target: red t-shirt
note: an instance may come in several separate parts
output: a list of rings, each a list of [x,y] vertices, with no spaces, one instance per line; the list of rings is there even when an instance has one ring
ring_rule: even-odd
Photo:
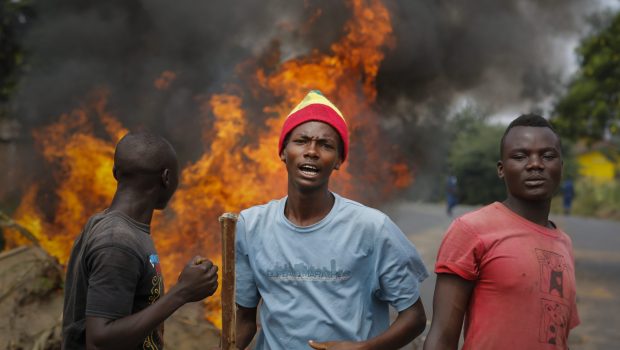
[[[456,274],[465,279],[475,281],[465,320],[465,341],[463,349],[566,349],[569,330],[580,324],[576,304],[574,261],[571,238],[559,229],[549,229],[524,219],[500,203],[496,202],[455,220],[447,231],[439,250],[435,269],[436,273]]]

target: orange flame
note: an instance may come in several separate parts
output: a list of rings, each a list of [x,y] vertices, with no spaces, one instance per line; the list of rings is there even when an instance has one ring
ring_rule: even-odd
[[[176,74],[172,71],[167,70],[163,72],[162,72],[160,76],[156,79],[155,78],[154,84],[155,88],[159,90],[167,90],[170,86],[175,79],[176,81]]]
[[[95,102],[85,107],[78,108],[70,113],[62,115],[57,123],[34,132],[34,136],[41,148],[43,156],[48,162],[56,167],[54,174],[55,197],[53,201],[55,212],[51,215],[42,211],[36,203],[53,200],[48,198],[39,198],[38,193],[39,185],[34,185],[27,191],[15,215],[15,219],[34,234],[39,240],[43,248],[56,257],[64,264],[67,258],[76,233],[80,232],[86,218],[102,208],[102,204],[110,202],[117,185],[112,175],[114,145],[127,131],[110,115],[105,110],[108,92],[102,90],[93,94]],[[95,137],[92,133],[94,126],[89,120],[96,118],[103,124],[110,140],[105,141]],[[17,244],[20,240],[7,239],[9,248]]]
[[[391,43],[391,27],[388,10],[377,0],[370,1],[352,0],[351,5],[354,16],[346,25],[346,37],[331,46],[331,55],[312,52],[309,57],[283,62],[271,74],[259,67],[253,75],[258,88],[281,102],[262,107],[268,118],[261,130],[248,126],[248,111],[244,110],[242,97],[232,94],[219,94],[198,98],[204,119],[214,117],[213,129],[204,132],[205,149],[201,158],[183,169],[180,187],[170,203],[170,210],[155,215],[153,231],[158,251],[162,257],[164,277],[168,282],[173,281],[183,265],[195,254],[206,255],[217,263],[221,261],[217,218],[221,212],[238,210],[285,195],[286,172],[277,155],[277,146],[280,129],[287,114],[310,89],[318,88],[340,107],[348,121],[353,140],[350,160],[338,171],[332,185],[345,195],[360,193],[363,185],[356,187],[356,183],[383,184],[387,192],[410,185],[412,174],[405,164],[392,164],[384,159],[375,146],[379,141],[379,116],[371,109],[377,95],[375,81],[379,66],[384,57],[382,50]],[[116,185],[111,173],[114,145],[127,132],[113,116],[106,112],[107,91],[97,91],[93,103],[61,116],[58,122],[34,133],[45,159],[55,167],[54,174],[57,188],[54,203],[55,213],[47,213],[38,205],[41,185],[34,185],[25,195],[15,215],[16,220],[34,233],[46,250],[58,258],[61,263],[66,263],[73,241],[90,215],[105,208],[110,202]],[[217,326],[221,326],[219,300],[217,295],[207,301],[207,318]],[[155,82],[156,89],[167,89],[175,77],[174,73],[165,71]],[[9,247],[26,243],[14,234],[7,236]],[[107,135],[94,134],[96,123],[102,124]],[[348,169],[353,162],[362,170],[353,175]]]

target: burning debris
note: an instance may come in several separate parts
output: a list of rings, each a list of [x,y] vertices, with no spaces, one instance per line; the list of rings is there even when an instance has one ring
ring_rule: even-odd
[[[305,58],[289,60],[269,69],[250,63],[239,69],[254,68],[248,78],[248,90],[238,86],[229,92],[196,97],[202,117],[207,122],[203,132],[204,152],[197,160],[186,165],[182,173],[181,185],[170,205],[171,210],[154,218],[154,231],[165,233],[155,239],[158,250],[166,263],[162,271],[168,283],[175,280],[175,274],[184,263],[185,255],[195,253],[207,254],[215,263],[220,264],[217,221],[211,219],[226,211],[235,211],[284,195],[285,171],[275,152],[282,123],[288,111],[309,90],[318,87],[341,106],[348,119],[353,138],[363,139],[362,146],[351,151],[350,159],[335,178],[334,187],[339,192],[360,199],[372,200],[388,196],[398,189],[394,184],[404,188],[412,182],[412,175],[404,163],[395,162],[385,154],[393,155],[399,151],[378,141],[380,137],[379,118],[373,107],[377,93],[374,85],[379,66],[384,57],[383,51],[391,38],[391,23],[387,9],[378,1],[353,1],[350,6],[354,16],[346,23],[344,38],[332,44],[329,54],[314,52]],[[39,129],[34,134],[37,144],[52,170],[51,192],[39,184],[34,184],[24,196],[14,218],[36,236],[44,249],[65,264],[74,238],[90,214],[102,210],[110,201],[116,184],[111,175],[113,146],[127,130],[109,111],[111,91],[97,88],[82,106],[62,115],[58,122]],[[177,75],[165,71],[155,81],[155,89],[172,89]],[[208,300],[208,320],[220,326],[219,297]],[[7,239],[9,248],[28,243],[8,230]],[[385,183],[369,190],[366,183]],[[39,205],[41,198],[48,198],[51,205]],[[256,125],[257,120],[265,119],[263,125]],[[258,111],[247,107],[259,105]]]
[[[350,159],[334,178],[333,188],[344,195],[367,202],[385,199],[414,182],[413,161],[404,162],[404,153],[418,151],[399,149],[382,131],[378,102],[401,98],[403,92],[423,106],[448,105],[460,89],[472,89],[480,94],[504,90],[487,85],[489,75],[504,77],[496,80],[511,86],[527,68],[541,57],[514,52],[515,65],[506,65],[510,50],[499,44],[512,42],[503,35],[469,25],[465,19],[500,28],[494,21],[514,13],[536,14],[540,5],[532,0],[523,4],[484,1],[485,9],[503,16],[468,16],[476,7],[444,4],[400,4],[392,13],[379,0],[352,0],[343,5],[324,4],[338,7],[329,14],[306,1],[303,9],[287,1],[273,1],[268,5],[230,6],[227,1],[199,4],[169,4],[163,1],[145,3],[127,2],[86,5],[44,3],[42,9],[58,16],[46,19],[32,33],[28,44],[52,66],[34,67],[15,98],[16,112],[36,128],[34,140],[46,163],[45,169],[24,194],[13,219],[31,232],[44,250],[65,264],[73,241],[90,214],[102,210],[110,201],[116,185],[111,175],[113,146],[129,130],[149,126],[179,145],[185,162],[180,187],[168,211],[154,217],[157,247],[165,263],[162,270],[169,285],[188,254],[201,253],[220,263],[216,218],[221,212],[238,210],[284,195],[285,172],[275,152],[281,123],[295,103],[310,90],[318,88],[340,106],[350,124],[357,148],[351,150]],[[535,48],[544,47],[549,38],[540,39],[527,30],[529,21],[520,20],[512,27],[511,37],[527,36]],[[12,229],[5,229],[9,249],[24,245],[32,241]],[[207,318],[219,327],[219,298],[209,298]],[[394,31],[414,33],[413,43],[396,41]],[[242,42],[238,48],[222,44],[222,32],[233,33],[226,42]],[[563,6],[550,11],[579,12],[577,6]],[[277,30],[297,40],[285,41],[281,35],[268,35]],[[275,24],[269,9],[282,9]],[[515,73],[499,74],[499,67],[510,66]],[[248,12],[255,15],[254,26],[246,26]],[[407,102],[404,109],[408,115],[419,113]],[[312,14],[307,22],[301,18],[309,5]],[[383,65],[390,48],[399,54],[388,57],[389,66]],[[299,43],[301,37],[312,39],[310,47]],[[436,25],[422,26],[422,15]],[[50,125],[46,120],[51,114],[60,118]],[[429,34],[422,28],[445,28]],[[399,137],[413,139],[407,129]],[[67,113],[67,102],[77,107]],[[431,53],[416,56],[417,50]],[[437,47],[427,38],[436,38]],[[378,92],[377,83],[385,89]]]

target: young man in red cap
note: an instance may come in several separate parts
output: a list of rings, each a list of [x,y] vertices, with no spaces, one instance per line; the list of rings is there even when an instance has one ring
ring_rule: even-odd
[[[256,317],[259,304],[261,325],[255,349],[398,349],[412,340],[425,329],[426,317],[419,295],[419,284],[429,275],[415,248],[398,228],[385,214],[330,192],[328,186],[332,171],[337,170],[346,158],[349,146],[348,129],[341,112],[319,92],[312,90],[287,118],[280,136],[279,153],[288,173],[288,196],[241,212],[237,228],[237,346],[243,350],[257,333]],[[399,314],[393,325],[389,324],[388,305],[395,307]]]
[[[560,183],[563,164],[559,137],[545,119],[536,115],[522,115],[509,125],[500,143],[500,160],[497,165],[498,176],[504,180],[508,198],[502,203],[497,202],[456,219],[448,230],[439,250],[435,270],[437,274],[432,325],[424,346],[428,350],[457,349],[462,326],[465,318],[463,349],[567,349],[568,331],[579,324],[576,302],[574,261],[571,239],[548,219],[551,200]]]

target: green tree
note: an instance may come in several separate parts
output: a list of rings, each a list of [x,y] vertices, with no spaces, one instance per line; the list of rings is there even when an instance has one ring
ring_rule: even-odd
[[[586,139],[593,141],[605,138],[606,134],[610,134],[614,137],[618,137],[620,129],[620,11],[603,24],[599,24],[600,30],[588,37],[584,38],[577,50],[580,64],[579,70],[569,85],[566,93],[556,104],[552,120],[562,136],[574,139]]]
[[[496,166],[499,156],[499,143],[505,127],[488,124],[485,116],[481,112],[471,108],[467,108],[458,114],[450,121],[452,133],[454,137],[449,154],[449,162],[450,172],[457,177],[459,203],[470,204],[486,204],[505,198],[505,190],[503,182],[497,177]]]
[[[0,105],[8,100],[15,88],[20,71],[24,65],[24,53],[20,43],[21,36],[33,15],[33,9],[29,2],[24,0],[0,0]]]

